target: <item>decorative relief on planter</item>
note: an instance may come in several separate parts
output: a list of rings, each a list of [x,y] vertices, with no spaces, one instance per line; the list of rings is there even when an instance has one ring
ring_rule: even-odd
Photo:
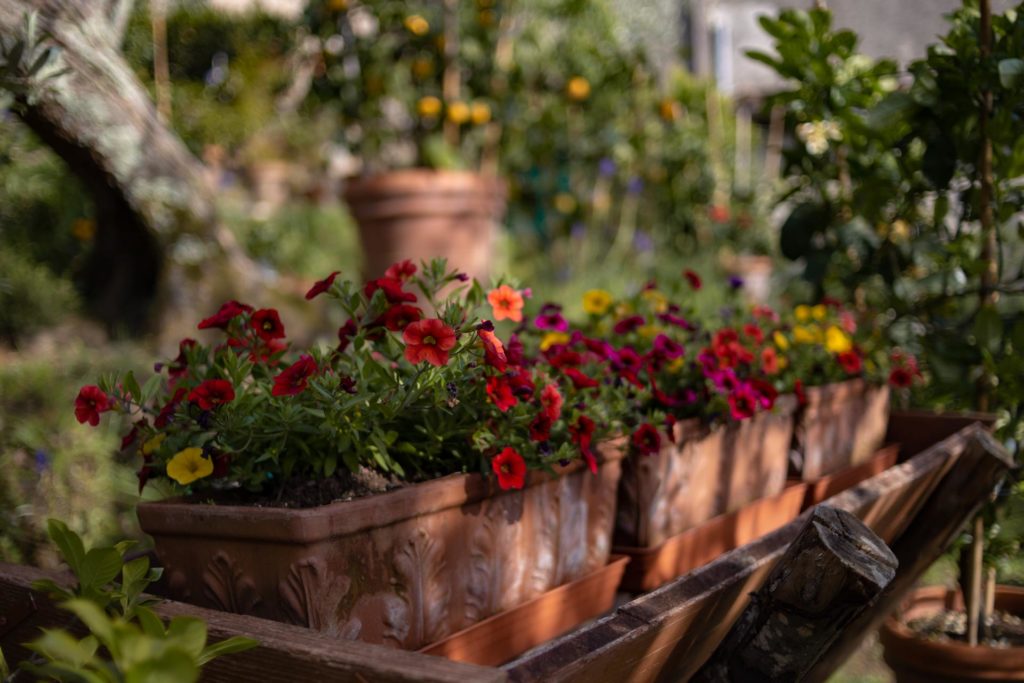
[[[451,588],[444,575],[445,565],[443,542],[429,534],[422,527],[414,530],[411,537],[399,544],[394,560],[395,574],[399,577],[398,590],[403,594],[408,605],[407,611],[412,616],[410,635],[415,643],[433,642],[447,634],[447,613]]]
[[[203,595],[221,610],[241,614],[250,614],[262,601],[252,579],[244,574],[237,562],[224,552],[218,552],[212,558],[202,575]]]
[[[286,577],[280,583],[279,590],[283,609],[292,623],[322,631],[336,630],[335,614],[341,600],[349,590],[351,579],[344,575],[332,575],[322,557],[312,557],[292,564]]]

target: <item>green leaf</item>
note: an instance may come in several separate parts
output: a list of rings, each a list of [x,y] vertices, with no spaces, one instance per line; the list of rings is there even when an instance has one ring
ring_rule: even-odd
[[[130,394],[133,400],[140,402],[142,393],[141,389],[132,371],[129,371],[125,376],[123,382],[125,388]]]
[[[998,70],[1000,82],[1003,87],[1009,89],[1013,89],[1019,85],[1024,77],[1024,59],[1016,58],[1002,59],[998,64]]]
[[[73,599],[60,606],[76,615],[85,625],[91,633],[97,637],[110,649],[115,637],[113,623],[104,611],[92,601],[84,599]]]
[[[0,651],[0,679],[6,679],[10,674],[10,669],[3,654],[2,648]]]
[[[260,645],[259,641],[253,639],[240,636],[236,636],[210,645],[205,648],[199,658],[199,665],[202,666],[215,658],[223,655],[241,652],[258,647]]]
[[[154,638],[163,638],[165,634],[165,629],[163,621],[150,609],[146,607],[136,607],[135,616],[143,631],[147,635]]]
[[[827,225],[829,216],[827,209],[820,204],[804,203],[795,208],[782,226],[780,236],[780,248],[784,256],[791,260],[796,260],[806,255],[810,250],[814,234],[822,229]]]
[[[42,629],[42,635],[34,641],[28,644],[27,648],[53,661],[61,661],[69,663],[77,667],[81,667],[93,660],[95,648],[90,645],[96,641],[87,643],[76,639],[67,632],[59,629]]]
[[[79,578],[83,588],[90,587],[99,588],[113,581],[122,570],[123,558],[114,548],[92,548],[85,556]]]
[[[204,621],[195,617],[180,616],[172,619],[167,629],[167,637],[175,640],[175,646],[180,648],[189,653],[192,658],[197,658],[203,652],[207,637],[207,627]]]
[[[139,401],[144,404],[148,404],[156,394],[160,388],[163,378],[157,374],[153,374],[142,387],[141,394]]]
[[[125,673],[124,679],[125,683],[192,683],[199,679],[199,666],[188,654],[175,648],[165,651],[161,656],[144,660],[130,667]]]
[[[63,559],[80,580],[80,573],[85,554],[84,546],[80,537],[65,524],[59,520],[51,519],[47,520],[48,535],[57,546]]]
[[[1001,347],[1003,330],[1003,323],[1001,317],[994,307],[986,306],[980,310],[974,322],[974,334],[980,347],[992,353],[998,353]]]

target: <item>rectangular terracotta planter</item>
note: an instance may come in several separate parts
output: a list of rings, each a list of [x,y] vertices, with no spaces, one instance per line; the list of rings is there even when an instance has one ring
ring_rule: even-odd
[[[635,548],[615,546],[614,552],[631,558],[619,589],[630,592],[639,593],[653,590],[716,559],[719,555],[752,541],[783,526],[799,516],[803,508],[807,486],[801,482],[793,482],[781,493],[752,502],[735,511],[718,516],[700,525],[677,534],[655,548]]]
[[[669,538],[722,514],[734,511],[753,501],[778,494],[785,488],[793,426],[794,397],[785,396],[779,398],[773,411],[760,413],[750,419],[708,429],[694,420],[676,423],[676,444],[664,439],[660,453],[649,456],[630,456],[623,461],[623,472],[619,488],[615,538],[615,545],[638,547],[656,547]]]
[[[415,650],[598,570],[608,564],[622,451],[606,447],[604,459],[596,476],[576,462],[558,476],[532,471],[524,490],[500,491],[494,481],[478,475],[453,475],[374,496],[308,509],[265,508],[164,502],[139,504],[138,511],[142,529],[153,537],[169,597],[194,604],[296,624],[341,637]]]
[[[519,606],[493,616],[422,649],[423,653],[447,658],[451,660],[487,666],[497,666],[511,660],[530,649],[559,636],[613,608],[616,593],[629,558],[624,556],[613,556],[608,564],[582,578],[554,589]]]
[[[799,461],[794,464],[794,473],[805,481],[812,481],[846,468],[864,463],[879,449],[885,438],[888,421],[890,392],[888,386],[871,385],[859,379],[805,389],[808,403],[798,412],[794,434],[795,450],[800,454]]]

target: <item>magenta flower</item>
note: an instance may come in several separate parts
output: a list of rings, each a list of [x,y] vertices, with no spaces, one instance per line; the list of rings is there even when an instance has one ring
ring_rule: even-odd
[[[645,320],[643,316],[635,315],[622,319],[616,323],[613,329],[616,334],[625,334],[633,331],[645,324]]]
[[[653,341],[653,345],[652,352],[655,357],[666,360],[672,360],[681,357],[686,354],[684,347],[664,334],[658,334]]]
[[[540,329],[562,332],[568,331],[569,327],[568,322],[561,313],[561,306],[551,303],[547,303],[542,306],[539,314],[534,321],[534,325]]]

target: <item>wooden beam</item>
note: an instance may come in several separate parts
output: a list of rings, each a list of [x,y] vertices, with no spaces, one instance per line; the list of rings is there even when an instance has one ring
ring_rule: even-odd
[[[851,513],[822,504],[812,510],[798,536],[779,560],[763,585],[751,598],[748,606],[709,660],[691,680],[701,683],[723,682],[750,683],[800,680],[848,624],[872,604],[896,574],[897,560],[885,543]]]
[[[198,616],[207,622],[211,643],[236,635],[243,635],[260,640],[260,647],[242,654],[222,657],[204,667],[202,679],[205,683],[235,683],[239,681],[274,681],[304,683],[323,681],[360,683],[429,681],[437,683],[498,683],[507,679],[501,670],[453,662],[442,658],[347,640],[301,627],[168,601],[156,605],[157,614],[166,619],[180,615]],[[32,590],[31,582],[43,578],[68,581],[67,576],[28,567],[0,563],[0,646],[12,667],[29,655],[21,645],[37,637],[40,627],[71,626],[71,615],[53,605],[44,595]]]
[[[807,676],[806,681],[825,681],[857,647],[865,635],[876,630],[887,615],[896,609],[903,594],[913,586],[920,575],[942,554],[962,528],[990,498],[994,490],[1014,465],[1011,456],[983,427],[978,425],[968,429],[969,440],[955,467],[951,469],[892,547],[900,565],[897,575],[872,609],[862,614],[849,625]]]

